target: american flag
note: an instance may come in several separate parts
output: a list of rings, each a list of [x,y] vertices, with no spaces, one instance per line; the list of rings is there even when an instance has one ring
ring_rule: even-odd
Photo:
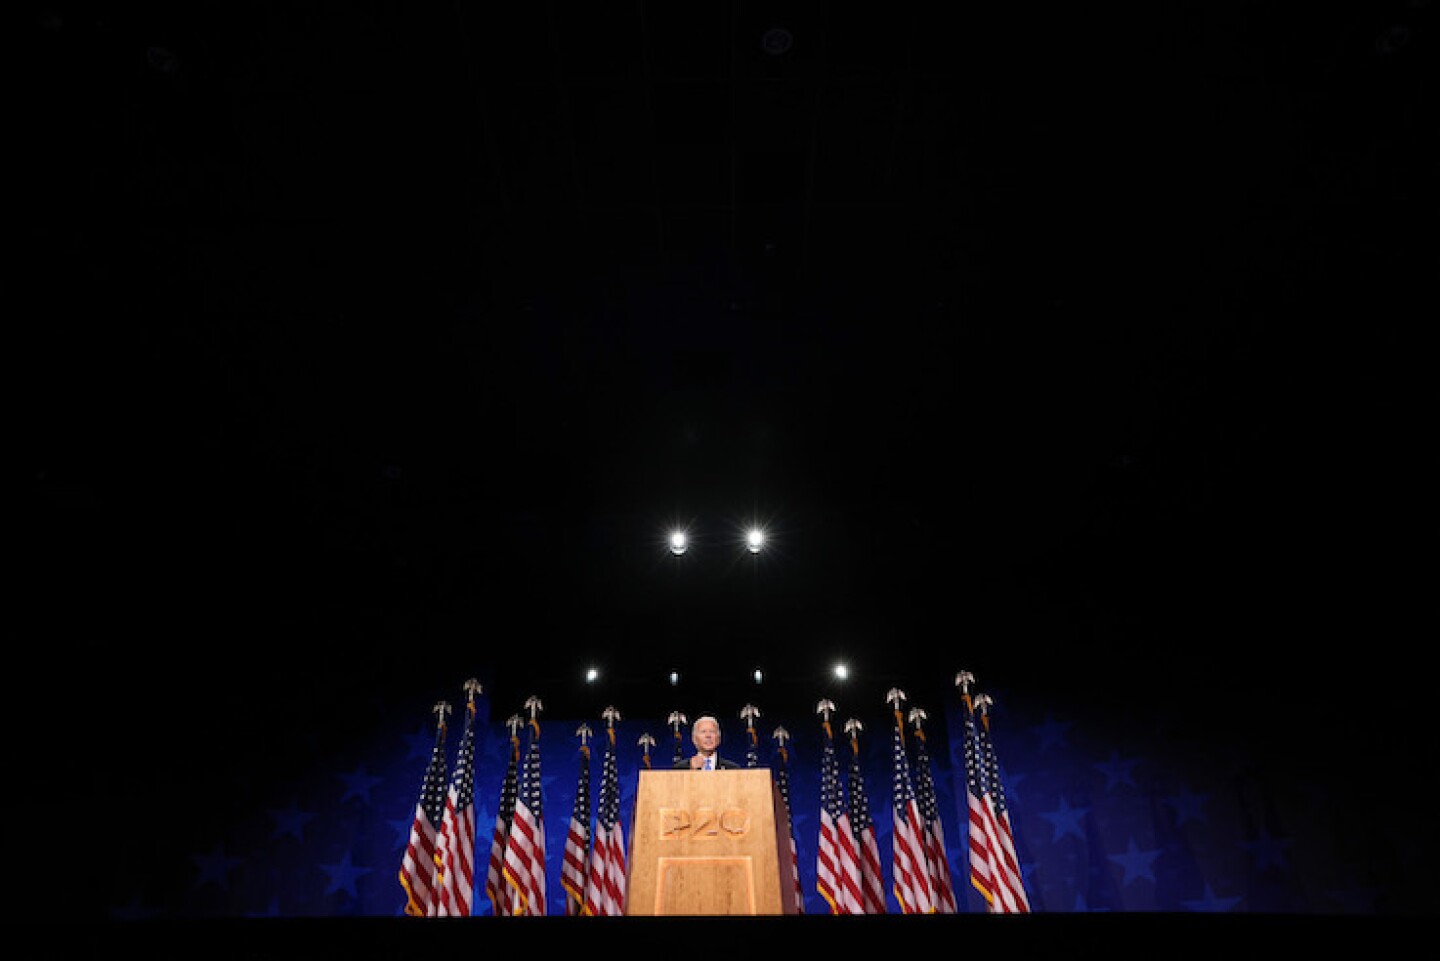
[[[450,787],[447,794],[444,814],[438,842],[440,856],[437,880],[438,891],[430,912],[436,916],[469,916],[473,912],[475,832],[474,781],[474,746],[473,725],[476,711],[472,692],[466,711],[465,724]]]
[[[858,741],[859,722],[852,719],[846,725],[851,734],[851,761],[849,773],[849,810],[851,825],[858,847],[863,914],[886,914],[883,879],[876,833],[869,807],[860,764],[860,753]]]
[[[495,916],[506,916],[512,913],[512,897],[503,875],[505,853],[513,820],[518,790],[518,778],[517,773],[520,749],[520,742],[515,733],[521,722],[517,715],[508,721],[511,732],[506,773],[502,785],[501,796],[491,843],[486,889]]]
[[[919,807],[924,823],[923,837],[930,871],[930,880],[936,911],[940,913],[956,913],[957,905],[946,850],[943,830],[925,734],[919,726],[917,715],[923,716],[923,712],[911,711],[911,718],[915,723],[914,729],[916,758],[916,790]]]
[[[975,708],[982,713],[982,725],[977,728],[968,709],[966,763],[971,798],[970,838],[972,881],[985,899],[990,913],[1028,913],[1030,908],[1016,854],[1012,827],[998,765],[989,730],[989,706],[993,701],[982,693],[975,698]],[[976,882],[977,843],[983,868],[978,872],[985,885]],[[973,734],[973,752],[969,743]]]
[[[832,914],[863,914],[857,846],[843,798],[831,727],[827,716],[823,725],[825,734],[821,762],[821,795],[820,828],[817,862],[817,889],[829,904]],[[833,710],[833,703],[822,701],[822,705],[829,705],[829,710]]]
[[[506,848],[504,874],[514,896],[511,912],[516,915],[543,916],[546,912],[546,858],[543,813],[543,795],[541,777],[541,757],[539,747],[539,724],[532,716],[530,742],[524,762],[514,815]]]
[[[787,731],[782,727],[778,727],[773,735],[781,742],[777,752],[779,761],[775,769],[776,783],[784,806],[789,842],[795,905],[797,913],[803,913],[803,890],[800,879],[798,864],[798,849],[794,831],[793,821],[790,815],[791,808],[788,772],[788,751],[784,743],[789,736]]]
[[[574,804],[564,847],[560,882],[567,893],[566,910],[567,917],[583,914],[586,880],[589,872],[591,807],[589,786],[590,778],[590,750],[582,740],[591,733],[589,727],[582,725],[577,733],[582,737],[580,752],[580,765]]]
[[[923,837],[923,825],[911,779],[904,743],[902,711],[899,706],[904,693],[892,688],[886,699],[895,704],[893,735],[893,807],[892,858],[893,890],[904,914],[934,913],[935,907],[929,880],[930,871],[927,862]]]
[[[619,818],[619,785],[616,765],[614,720],[619,718],[611,709],[607,709],[607,745],[602,767],[602,779],[593,854],[585,894],[585,914],[599,916],[622,916],[625,908],[627,864],[624,833]]]
[[[435,741],[416,805],[409,839],[398,878],[408,897],[404,910],[407,915],[422,917],[429,914],[435,891],[437,829],[443,818],[446,775],[445,748],[445,713],[450,709],[447,702],[436,703],[434,710],[439,716]]]
[[[987,791],[983,783],[985,776],[984,767],[981,761],[971,696],[968,691],[962,693],[963,706],[964,758],[967,786],[969,876],[971,884],[986,902],[988,911],[996,911],[995,887],[998,870],[998,853],[991,841],[994,832],[990,824],[990,814],[986,799]]]

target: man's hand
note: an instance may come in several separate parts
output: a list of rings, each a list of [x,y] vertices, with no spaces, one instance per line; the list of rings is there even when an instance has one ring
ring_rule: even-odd
[[[705,756],[698,752],[690,757],[690,770],[699,770],[703,769],[705,762]]]

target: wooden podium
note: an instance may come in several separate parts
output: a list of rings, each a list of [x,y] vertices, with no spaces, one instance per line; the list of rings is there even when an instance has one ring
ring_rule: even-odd
[[[715,771],[649,770],[640,771],[633,824],[626,908],[627,915],[730,915],[791,914],[796,912],[786,811],[768,768]]]

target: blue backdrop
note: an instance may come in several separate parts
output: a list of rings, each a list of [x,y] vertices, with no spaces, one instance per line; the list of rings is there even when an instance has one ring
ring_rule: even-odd
[[[1367,739],[1340,738],[1334,756],[1301,748],[1286,758],[1237,720],[1161,711],[1120,719],[1101,705],[1088,710],[994,689],[997,704],[993,728],[1031,902],[1036,912],[1131,911],[1378,913],[1412,910],[1415,878],[1428,877],[1414,823],[1400,823],[1373,803],[1376,795],[1357,788],[1355,748]],[[405,898],[396,878],[433,735],[424,701],[403,708],[413,720],[388,727],[382,721],[343,741],[316,724],[306,733],[308,763],[262,781],[238,768],[228,775],[228,797],[214,799],[215,817],[194,819],[167,864],[113,859],[108,911],[112,918],[399,915]],[[777,755],[769,734],[778,723],[789,729],[792,799],[807,913],[827,910],[815,889],[820,728],[817,717],[762,715],[760,762],[769,766]],[[966,911],[983,911],[983,904],[965,881],[965,812],[958,695],[942,705],[928,705],[931,752],[951,863]],[[551,913],[564,913],[558,857],[571,811],[580,755],[574,731],[582,719],[599,731],[599,719],[541,717]],[[855,713],[838,697],[838,721],[854,715],[864,721],[863,767],[887,873],[890,847],[890,738],[882,691],[856,692],[853,702],[877,705]],[[509,747],[507,729],[482,696],[476,734],[480,914],[491,910],[483,894],[483,869]],[[662,718],[624,719],[617,726],[619,772],[627,813],[642,760],[637,740],[646,731],[656,738],[655,766],[669,766],[673,741]],[[746,737],[736,710],[723,720],[725,755],[744,763]],[[598,790],[601,755],[598,745],[592,758],[592,793]],[[448,746],[452,762],[462,726],[452,722]]]

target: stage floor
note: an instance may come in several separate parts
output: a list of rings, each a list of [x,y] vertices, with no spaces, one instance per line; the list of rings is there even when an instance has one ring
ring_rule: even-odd
[[[753,957],[862,957],[873,950],[876,960],[906,954],[918,959],[943,953],[995,950],[1051,953],[1065,956],[1148,957],[1176,948],[1230,950],[1276,936],[1288,951],[1314,946],[1331,953],[1368,950],[1433,927],[1433,919],[1413,917],[1235,914],[1040,914],[1023,917],[945,916],[561,919],[494,919],[327,918],[109,922],[35,922],[29,936],[16,936],[6,955],[17,958],[68,956],[69,949],[90,949],[148,958],[313,958],[317,957],[438,958],[470,956],[470,952],[574,950],[611,957],[610,951],[655,951],[660,942],[687,959]],[[15,936],[31,925],[12,925]]]

